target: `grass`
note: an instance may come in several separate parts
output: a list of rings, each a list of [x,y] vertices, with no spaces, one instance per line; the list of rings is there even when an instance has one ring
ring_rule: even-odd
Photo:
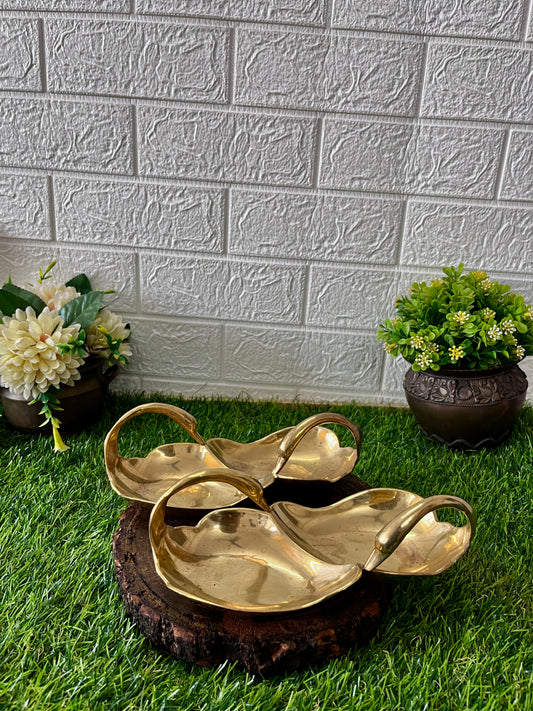
[[[450,493],[466,498],[479,513],[478,531],[469,554],[440,576],[398,583],[378,636],[372,642],[318,668],[264,680],[226,664],[212,670],[188,665],[152,647],[126,618],[113,573],[111,541],[126,503],[110,490],[101,455],[104,435],[122,412],[151,397],[110,395],[105,416],[91,431],[69,436],[70,451],[54,456],[49,438],[16,433],[0,421],[1,489],[0,560],[0,709],[47,709],[221,711],[259,710],[276,711],[423,709],[468,710],[533,709],[533,544],[533,408],[525,408],[509,441],[496,451],[450,452],[421,436],[408,410],[347,405],[333,407],[358,423],[364,432],[363,454],[355,472],[374,486],[401,487],[423,495]],[[205,400],[184,401],[168,399],[195,414],[203,437],[222,436],[248,442],[299,420],[328,406]],[[124,427],[120,442],[123,455],[144,454],[163,442],[179,441],[183,434],[174,423],[156,414],[136,419]],[[337,430],[347,445],[350,437],[345,431]]]

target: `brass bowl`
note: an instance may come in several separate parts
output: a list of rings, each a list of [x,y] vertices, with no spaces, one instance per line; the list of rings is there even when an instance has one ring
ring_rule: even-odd
[[[171,405],[160,403],[149,403],[134,408],[122,416],[108,433],[103,447],[107,473],[112,487],[117,493],[127,499],[154,504],[172,484],[190,473],[227,467],[248,473],[264,487],[272,483],[275,477],[287,479],[336,481],[352,471],[358,458],[361,444],[361,433],[359,427],[343,416],[335,413],[323,413],[309,417],[295,426],[282,429],[254,442],[244,444],[221,438],[214,438],[206,441],[199,435],[195,418],[184,410]],[[146,412],[164,414],[180,424],[196,442],[167,444],[156,448],[145,457],[125,458],[118,453],[118,436],[123,424]],[[246,497],[228,482],[204,481],[172,497],[169,505],[176,508],[215,509],[237,504]],[[345,425],[352,433],[357,447],[340,447],[336,434],[332,430],[319,426],[329,422]]]
[[[442,572],[466,552],[475,528],[475,517],[469,504],[457,497],[442,495],[424,499],[408,492],[390,489],[369,490],[346,498],[332,506],[311,509],[286,502],[276,502],[271,506],[265,501],[261,485],[253,478],[226,467],[191,474],[176,482],[159,500],[151,510],[149,533],[155,567],[159,575],[170,589],[198,601],[223,608],[256,613],[295,610],[310,606],[348,587],[359,579],[363,569],[395,575],[430,575]],[[216,510],[204,516],[196,526],[171,527],[165,523],[165,510],[170,499],[179,492],[208,481],[231,484],[260,507],[260,511],[244,508]],[[467,524],[459,528],[437,520],[434,510],[447,507],[456,508],[466,514]]]

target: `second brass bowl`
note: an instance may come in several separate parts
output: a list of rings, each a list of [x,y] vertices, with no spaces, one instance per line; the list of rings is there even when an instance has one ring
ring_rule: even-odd
[[[171,487],[154,506],[150,516],[149,533],[155,567],[159,575],[170,589],[198,601],[225,608],[249,612],[273,612],[299,609],[313,605],[355,583],[364,570],[396,575],[430,575],[442,572],[467,551],[474,530],[475,518],[470,505],[457,497],[442,495],[425,499],[401,490],[375,489],[352,495],[329,507],[310,509],[287,502],[277,502],[269,506],[257,481],[241,472],[223,468],[188,475]],[[244,508],[224,509],[210,512],[195,526],[169,526],[165,521],[166,506],[174,494],[208,480],[231,483],[260,507],[260,511]],[[458,509],[466,515],[467,523],[460,528],[437,520],[434,510],[450,507]]]
[[[223,468],[236,469],[252,476],[264,487],[272,483],[276,477],[306,481],[321,480],[333,482],[351,472],[358,458],[361,440],[359,427],[343,416],[335,413],[321,413],[308,418],[293,427],[284,428],[254,442],[240,443],[222,438],[214,438],[206,441],[198,434],[196,419],[184,410],[165,403],[148,403],[134,408],[122,416],[108,433],[104,446],[106,468],[112,488],[125,498],[153,505],[171,485],[185,476],[197,471]],[[180,424],[194,439],[195,443],[177,443],[161,445],[153,450],[145,457],[122,457],[118,451],[118,435],[123,425],[131,419],[146,413],[164,414]],[[246,497],[228,482],[206,481],[172,496],[169,506],[176,508],[188,508],[211,510],[235,505]],[[357,448],[340,446],[338,438],[333,431],[320,425],[327,422],[342,424],[352,432]]]

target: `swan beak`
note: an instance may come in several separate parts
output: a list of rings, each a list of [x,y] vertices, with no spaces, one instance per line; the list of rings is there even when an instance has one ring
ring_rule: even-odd
[[[374,549],[367,559],[363,567],[367,571],[372,571],[380,565],[388,556],[388,555],[381,550],[374,548]]]

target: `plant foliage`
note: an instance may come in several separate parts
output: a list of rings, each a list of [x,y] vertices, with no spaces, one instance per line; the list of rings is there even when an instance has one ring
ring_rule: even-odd
[[[409,296],[400,296],[396,302],[397,317],[379,325],[378,340],[383,340],[387,352],[394,357],[401,355],[410,363],[414,371],[446,368],[483,370],[521,361],[526,355],[533,355],[533,307],[526,304],[522,296],[512,293],[509,286],[490,280],[484,271],[465,272],[462,263],[457,267],[443,268],[444,277],[430,282],[412,283]]]

